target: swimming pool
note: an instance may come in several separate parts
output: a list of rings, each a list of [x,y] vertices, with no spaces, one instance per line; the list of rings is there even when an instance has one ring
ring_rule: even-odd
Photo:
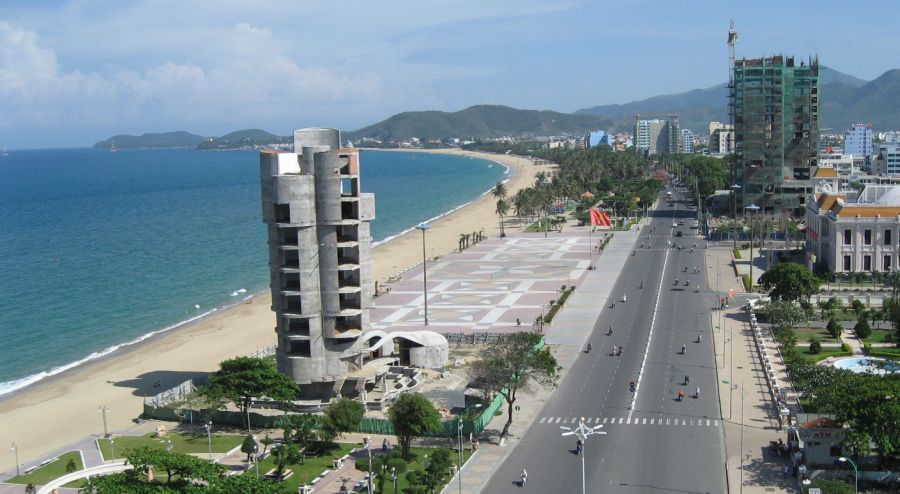
[[[883,362],[888,362],[886,359],[869,357],[863,357],[861,358],[849,358],[838,360],[833,364],[835,368],[846,370],[856,373],[866,373],[882,375],[888,373],[900,372],[900,362],[892,361],[886,364],[880,364]]]

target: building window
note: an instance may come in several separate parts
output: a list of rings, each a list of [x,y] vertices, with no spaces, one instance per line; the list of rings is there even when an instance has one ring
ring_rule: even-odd
[[[892,243],[892,230],[888,229],[887,228],[884,232],[884,245],[891,245]]]
[[[863,258],[863,271],[872,271],[872,257],[869,255],[864,255]]]
[[[891,257],[890,255],[887,255],[883,256],[883,264],[882,271],[887,272],[891,271]]]
[[[849,255],[844,255],[843,258],[843,271],[846,272],[850,272],[851,270],[851,256]]]
[[[845,229],[844,232],[844,245],[851,245],[852,243],[852,233],[850,229]]]
[[[872,245],[872,231],[868,229],[864,230],[864,245]]]

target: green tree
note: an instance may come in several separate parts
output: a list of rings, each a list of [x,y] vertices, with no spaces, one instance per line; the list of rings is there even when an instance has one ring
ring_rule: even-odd
[[[223,399],[230,401],[241,409],[243,418],[246,419],[252,398],[267,398],[278,401],[289,401],[295,399],[299,393],[299,388],[293,380],[278,371],[275,366],[270,360],[248,357],[238,357],[224,361],[220,365],[220,370],[210,375],[209,385],[200,390],[201,394],[206,397],[209,402],[218,402]]]
[[[77,464],[76,463],[73,458],[70,458],[65,467],[67,473],[72,473],[78,470]]]
[[[835,319],[831,318],[827,324],[827,330],[831,337],[836,339],[839,338],[842,333],[843,329],[841,324]]]
[[[389,416],[401,447],[403,458],[410,459],[410,447],[413,437],[423,436],[428,433],[440,430],[441,426],[441,420],[440,415],[431,402],[421,394],[415,393],[403,393],[389,409]]]
[[[267,432],[265,436],[265,437],[259,441],[263,446],[262,456],[265,456],[268,449],[275,442],[270,436]]]
[[[854,313],[858,316],[866,310],[866,306],[860,299],[855,299],[851,302],[850,306]]]
[[[323,441],[330,442],[346,433],[356,431],[365,413],[365,406],[360,402],[350,398],[343,398],[331,403],[325,411],[322,427],[322,432],[331,438],[322,437]]]
[[[863,339],[867,338],[871,335],[872,331],[865,313],[861,313],[856,325],[855,325],[854,329],[855,334],[858,338]]]
[[[304,460],[304,456],[296,444],[283,444],[273,448],[271,453],[274,458],[275,456],[276,471],[275,476],[276,479],[281,479],[286,466],[292,464],[302,463]]]
[[[291,491],[287,487],[284,482],[271,480],[253,475],[237,475],[218,479],[211,483],[208,490],[209,494],[289,494]]]
[[[542,340],[541,335],[523,332],[510,334],[492,343],[473,363],[469,371],[470,376],[491,399],[497,392],[501,394],[507,403],[508,417],[500,437],[505,437],[513,420],[514,407],[519,391],[528,391],[533,383],[542,386],[556,386],[560,368],[551,351],[545,346],[537,348]]]
[[[500,234],[501,238],[505,237],[504,223],[503,219],[505,215],[509,212],[509,205],[506,200],[502,199],[497,201],[495,213],[499,216],[500,224]]]
[[[34,484],[32,483],[28,483],[25,487],[25,493],[28,494],[33,494],[36,492],[36,488]]]
[[[805,320],[806,315],[799,305],[790,301],[779,299],[774,299],[764,304],[760,308],[760,312],[764,312],[776,333],[789,329],[795,328],[801,322]]]
[[[809,353],[815,355],[821,353],[822,349],[821,343],[818,337],[812,336],[810,339],[809,349]]]
[[[251,454],[255,453],[258,447],[256,441],[251,435],[247,435],[244,439],[241,445],[241,451],[247,455],[246,461],[250,461]]]
[[[820,283],[819,279],[815,277],[811,271],[801,264],[786,262],[775,265],[768,270],[759,278],[759,282],[763,289],[770,292],[770,298],[791,301],[807,300],[818,291]]]

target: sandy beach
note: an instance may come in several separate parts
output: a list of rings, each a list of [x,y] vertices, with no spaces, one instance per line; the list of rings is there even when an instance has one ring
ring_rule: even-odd
[[[193,323],[116,352],[107,357],[45,380],[0,400],[0,440],[17,444],[21,463],[29,465],[66,446],[88,437],[103,435],[103,422],[98,407],[105,404],[109,409],[108,424],[110,432],[127,429],[141,412],[143,398],[203,373],[215,370],[222,360],[252,353],[258,348],[275,343],[274,316],[270,308],[270,296],[267,292],[234,307],[213,314]],[[443,256],[458,248],[459,234],[482,230],[489,236],[497,235],[499,228],[493,196],[483,196],[471,204],[435,221],[427,234],[428,256]],[[373,266],[375,279],[381,284],[395,273],[421,262],[421,232],[414,230],[374,248]],[[534,165],[526,158],[451,150],[437,150],[428,152],[461,154],[498,161],[510,167],[509,194],[533,184],[535,174],[550,169],[545,165]],[[0,455],[0,471],[15,471],[15,462],[12,453]],[[159,381],[161,388],[153,387]]]

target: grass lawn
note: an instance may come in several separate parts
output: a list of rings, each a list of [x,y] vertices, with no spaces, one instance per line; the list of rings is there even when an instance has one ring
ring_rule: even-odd
[[[809,353],[808,345],[802,346],[798,344],[799,353],[804,359],[812,363],[818,362],[832,356],[835,357],[851,356],[852,352],[845,352],[838,348],[833,349],[829,348],[823,348],[821,352],[817,354],[813,354]]]
[[[142,436],[118,436],[114,437],[115,458],[124,458],[127,450],[148,445],[158,446],[162,448],[167,445],[163,441],[171,440],[174,451],[181,453],[208,453],[209,448],[206,434],[186,434],[169,432],[162,439],[154,438],[152,432]],[[224,453],[240,445],[245,436],[229,434],[212,434],[212,453]],[[102,438],[98,440],[104,460],[113,459],[109,440]]]
[[[871,351],[875,355],[887,358],[900,359],[900,348],[894,347],[880,347],[876,348],[872,348]]]
[[[890,343],[894,342],[894,335],[892,331],[888,330],[873,330],[871,335],[863,340],[864,343]]]
[[[350,444],[338,443],[339,448],[326,455],[315,457],[308,457],[303,464],[293,464],[286,466],[286,469],[292,469],[293,475],[285,481],[289,492],[297,492],[300,484],[309,482],[320,475],[323,471],[332,468],[332,462],[335,457],[340,457],[348,453],[351,449],[355,448],[362,447],[362,444]],[[275,457],[270,455],[266,457],[263,461],[259,462],[259,473],[261,477],[267,472],[276,467],[275,462]],[[251,468],[244,473],[244,475],[256,475],[256,468],[252,465]]]
[[[37,485],[44,485],[51,481],[69,473],[65,467],[70,461],[74,461],[76,468],[75,470],[80,470],[84,468],[79,451],[71,451],[59,456],[59,459],[49,464],[39,468],[26,475],[22,475],[14,477],[5,482],[26,485],[30,483]],[[80,487],[81,481],[74,483]]]
[[[838,340],[831,337],[826,328],[796,328],[795,333],[799,342],[810,342],[810,337],[814,336],[818,337],[822,343],[838,343]]]

